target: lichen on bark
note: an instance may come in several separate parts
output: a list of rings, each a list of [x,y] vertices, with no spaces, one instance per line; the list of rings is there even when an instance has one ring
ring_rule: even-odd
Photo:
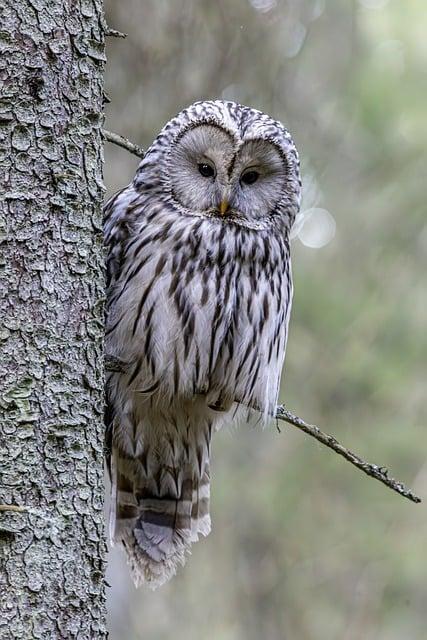
[[[102,170],[102,115],[104,48],[104,26],[101,0],[29,0],[25,2],[5,0],[0,7],[0,436],[0,505],[18,505],[22,510],[0,510],[0,638],[106,638],[104,602],[105,543],[103,513],[103,318],[104,287],[101,212],[103,193]]]

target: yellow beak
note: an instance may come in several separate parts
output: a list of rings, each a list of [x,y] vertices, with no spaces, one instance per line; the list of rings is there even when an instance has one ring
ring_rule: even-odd
[[[229,207],[229,204],[228,199],[225,198],[221,200],[220,207],[220,213],[223,217],[227,211]]]

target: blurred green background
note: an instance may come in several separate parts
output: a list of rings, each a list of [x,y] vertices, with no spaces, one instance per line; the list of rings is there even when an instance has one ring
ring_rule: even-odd
[[[112,102],[106,108],[106,127],[147,146],[170,117],[196,99],[222,97],[255,106],[282,120],[292,132],[301,156],[304,187],[303,220],[309,220],[292,243],[295,293],[282,396],[289,408],[332,434],[363,457],[385,466],[427,500],[426,421],[427,301],[426,297],[427,235],[427,8],[425,0],[106,0],[108,24],[129,34],[126,40],[109,38],[106,90]],[[213,447],[212,534],[193,547],[192,557],[172,582],[155,593],[132,586],[122,552],[115,549],[110,556],[109,622],[112,639],[179,640],[421,640],[427,638],[427,521],[425,504],[412,504],[361,473],[294,427],[284,425],[281,432],[246,429],[216,434]],[[114,146],[106,145],[105,180],[109,193],[131,181],[138,159]]]

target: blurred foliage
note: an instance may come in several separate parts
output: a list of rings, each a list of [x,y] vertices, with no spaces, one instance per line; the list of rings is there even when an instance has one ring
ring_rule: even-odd
[[[426,264],[427,239],[425,150],[427,142],[427,49],[425,0],[174,0],[106,0],[108,24],[129,34],[126,40],[109,39],[106,89],[112,103],[107,107],[107,127],[147,146],[169,118],[195,99],[222,97],[253,105],[284,121],[291,131],[301,154],[306,207],[320,206],[330,212],[338,225],[335,238],[323,249],[309,249],[296,238],[293,243],[295,294],[282,397],[291,409],[337,436],[343,443],[371,461],[387,465],[421,495],[426,494],[425,412],[427,343]],[[120,551],[111,553],[109,604],[112,639],[309,640],[421,640],[427,637],[427,582],[425,578],[427,522],[424,505],[413,505],[362,474],[291,426],[281,431],[241,430],[216,434],[213,453],[212,534],[196,545],[187,565],[171,583],[155,593],[133,589]],[[130,181],[136,167],[135,158],[120,149],[106,145],[106,183],[110,192]]]

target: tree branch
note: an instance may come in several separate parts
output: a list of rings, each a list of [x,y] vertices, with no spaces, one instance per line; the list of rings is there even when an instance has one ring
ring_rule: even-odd
[[[125,38],[129,35],[118,30],[108,27],[105,30],[105,36],[115,37],[120,38]]]
[[[118,134],[109,131],[104,129],[103,133],[105,140],[122,148],[128,151],[132,154],[142,159],[145,154],[144,150],[138,145],[130,141],[124,137]]]
[[[276,410],[275,418],[286,422],[298,428],[315,439],[322,444],[331,449],[369,476],[376,479],[399,494],[415,503],[421,503],[421,498],[416,495],[401,482],[388,475],[388,469],[365,461],[339,443],[336,438],[323,432],[315,425],[308,424],[303,420],[286,409],[283,405],[279,405]],[[105,367],[107,371],[126,373],[128,367],[126,362],[116,357],[107,354],[105,357]]]
[[[282,420],[298,428],[314,438],[321,443],[334,451],[366,474],[376,479],[401,495],[415,503],[421,503],[421,498],[416,495],[402,483],[396,480],[388,475],[388,469],[365,461],[339,443],[336,438],[323,432],[315,425],[308,424],[305,421],[289,412],[283,405],[277,406],[276,417],[278,420]]]

